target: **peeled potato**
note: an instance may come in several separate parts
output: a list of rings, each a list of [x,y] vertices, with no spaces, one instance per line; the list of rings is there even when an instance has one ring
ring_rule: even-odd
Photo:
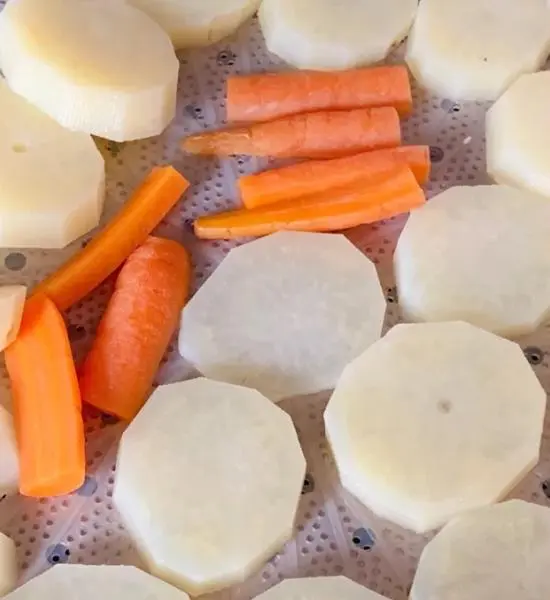
[[[342,576],[336,577],[318,577],[312,578],[290,579],[286,580],[270,589],[256,598],[256,600],[366,600],[385,600],[382,596]]]
[[[18,285],[0,287],[0,351],[14,341],[18,333],[22,317],[24,304],[26,295],[26,287]]]
[[[19,463],[18,454],[12,416],[4,407],[0,405],[0,497],[14,493],[18,489],[19,475]]]
[[[261,0],[128,0],[131,4],[148,14],[153,19],[168,33],[176,49],[214,44],[235,31],[242,23],[256,12]]]
[[[405,38],[414,18],[417,8],[418,0],[263,0],[259,12],[260,23],[268,49],[288,63],[300,68],[324,70],[349,68],[374,63],[383,59],[394,45]]]
[[[0,534],[0,596],[7,594],[15,588],[18,576],[17,567],[16,548],[14,542],[8,537],[1,533]],[[1,454],[0,456],[0,462],[2,459]]]
[[[409,37],[406,59],[411,70],[419,83],[439,95],[454,100],[494,100],[521,74],[535,71],[542,67],[550,50],[550,4],[544,0],[436,0],[421,0],[417,16]]]
[[[495,506],[482,508],[468,513],[453,520],[427,545],[421,557],[409,600],[545,600],[550,597],[550,512],[548,508],[518,500],[513,500]]]
[[[328,404],[325,415],[326,431],[344,487],[378,515],[420,534],[438,527],[459,513],[500,500],[537,464],[546,405],[546,394],[519,346],[468,324],[455,322],[406,325],[398,325],[346,368]]]
[[[168,36],[159,25],[142,12],[120,0],[11,0],[0,14],[0,67],[11,88],[68,129],[84,132],[120,142],[153,136],[161,133],[174,116],[179,64]]]

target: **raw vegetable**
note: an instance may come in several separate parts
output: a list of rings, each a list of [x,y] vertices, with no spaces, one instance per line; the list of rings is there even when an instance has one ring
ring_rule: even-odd
[[[90,135],[68,131],[12,91],[0,77],[0,111],[6,116],[0,122],[0,247],[62,248],[97,225],[102,211],[104,198],[104,161]]]
[[[401,141],[399,115],[393,107],[382,107],[369,109],[357,109],[349,111],[328,111],[296,115],[269,122],[194,134],[184,139],[181,145],[185,151],[195,154],[227,156],[225,155],[243,154],[259,156],[317,158],[331,158],[378,148],[398,146]]]
[[[292,599],[307,600],[385,600],[383,597],[376,593],[343,576],[335,577],[318,577],[310,578],[288,579],[276,585],[256,598],[256,600],[288,600]]]
[[[12,416],[4,407],[0,405],[0,498],[5,495],[10,495],[18,490],[19,472],[19,462]],[[0,558],[0,566],[2,562]]]
[[[347,363],[380,337],[386,304],[374,265],[343,236],[334,234],[282,232],[233,249],[184,309],[179,339],[180,354],[196,366],[206,377],[254,387],[275,401],[292,396],[313,393],[332,388]]]
[[[538,462],[547,396],[519,345],[462,322],[397,325],[345,369],[328,404],[325,415],[326,430],[343,486],[379,516],[421,534],[439,527],[457,514],[498,501],[507,495]]]
[[[260,236],[284,230],[303,231],[339,231],[393,217],[422,206],[425,202],[425,195],[408,167],[398,165],[383,178],[374,181],[370,179],[353,181],[348,185],[313,194],[250,209],[243,209],[201,217],[194,222],[195,234],[202,239],[230,239],[251,236]]]
[[[180,49],[214,44],[234,32],[241,24],[255,13],[261,0],[130,0],[130,3],[145,12],[167,31],[176,49]]]
[[[545,0],[527,0],[520,2],[516,0],[421,0],[417,16],[409,37],[406,59],[413,74],[419,83],[442,97],[457,100],[496,100],[521,74],[537,71],[545,62],[549,51],[550,35],[550,4]]]
[[[13,285],[9,286],[0,286],[0,350],[2,350],[14,341],[18,333],[21,321],[26,294],[26,287],[21,285]]]
[[[402,115],[408,115],[412,110],[412,96],[408,72],[405,66],[380,66],[378,67],[329,72],[301,71],[292,71],[273,73],[266,73],[229,77],[227,83],[227,120],[231,122],[250,122],[267,121],[299,113],[327,110],[346,110],[369,107],[392,106]]]
[[[66,565],[60,564],[30,580],[5,599],[8,600],[76,600],[96,600],[100,598],[104,600],[160,600],[189,600],[187,595],[164,582],[134,567],[128,566],[110,566]]]
[[[190,261],[187,253],[181,245],[173,241],[149,236],[144,244],[132,253],[122,268],[116,282],[114,293],[100,322],[96,337],[82,367],[80,384],[83,401],[105,412],[130,421],[141,408],[148,396],[161,360],[176,329],[182,309],[189,291],[190,275]]]
[[[16,549],[14,542],[8,537],[1,533],[0,534],[0,597],[5,595],[12,591],[16,586],[18,575]]]
[[[190,184],[183,176],[170,166],[155,168],[136,190],[120,211],[90,243],[64,265],[36,287],[34,294],[47,294],[56,304],[60,310],[65,310],[84,297],[116,270],[137,247],[145,241],[147,237],[173,207]]]
[[[14,417],[20,460],[20,493],[26,496],[43,497],[67,494],[80,487],[84,480],[85,472],[84,432],[78,383],[66,328],[62,316],[52,301],[43,294],[31,299],[26,303],[20,330],[17,339],[5,351],[5,360],[12,388]]]
[[[550,73],[545,71],[521,76],[497,101],[488,111],[486,123],[487,157],[487,169],[492,178],[499,183],[508,184],[550,197],[550,150],[545,133],[550,126],[550,114],[548,110],[550,103]]]
[[[429,321],[462,320],[507,337],[514,337],[532,332],[548,319],[550,312],[550,256],[546,250],[550,236],[550,199],[505,186],[460,186],[446,190],[411,215],[398,241],[394,258],[400,310],[408,321]]]
[[[287,62],[300,68],[320,70],[349,68],[378,62],[385,58],[393,46],[405,38],[414,18],[418,5],[417,0],[346,0],[336,2],[332,0],[263,0],[259,13],[260,25],[269,50]]]
[[[304,480],[306,464],[291,418],[255,390],[200,378],[157,388],[141,412],[123,434],[119,450],[113,499],[129,531],[136,541],[150,571],[194,596],[211,592],[244,580],[275,554],[292,535],[296,511]]]
[[[376,150],[338,159],[303,162],[288,166],[241,177],[238,182],[241,198],[245,207],[249,208],[322,192],[360,180],[366,181],[372,179],[373,183],[381,178],[385,177],[400,164],[407,164],[421,185],[427,181],[430,171],[430,152],[428,146],[400,146],[395,148]]]
[[[174,116],[179,63],[168,35],[148,16],[124,2],[107,0],[15,0],[9,2],[0,15],[0,67],[11,88],[65,127],[120,142],[153,136],[162,132]]]
[[[550,584],[548,577],[550,550],[550,509],[518,500],[512,500],[501,504],[472,511],[452,521],[424,548],[410,596],[411,600],[484,600],[491,598],[505,600],[542,600],[550,595]]]

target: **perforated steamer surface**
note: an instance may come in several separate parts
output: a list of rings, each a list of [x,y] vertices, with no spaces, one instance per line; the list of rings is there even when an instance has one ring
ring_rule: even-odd
[[[340,489],[324,435],[322,413],[329,394],[288,400],[281,404],[294,418],[308,463],[308,475],[304,484],[294,539],[258,573],[243,585],[208,597],[218,599],[247,600],[286,577],[343,574],[394,600],[405,600],[425,538],[411,534],[373,516]],[[190,221],[199,214],[232,206],[235,202],[235,177],[263,166],[258,160],[247,158],[220,161],[182,156],[176,144],[182,135],[223,123],[224,79],[230,74],[266,70],[281,67],[267,54],[255,22],[241,30],[235,38],[208,49],[182,54],[177,116],[171,127],[160,138],[123,145],[98,141],[107,163],[108,199],[104,221],[109,219],[144,175],[156,164],[171,162],[193,182],[192,190],[159,228],[158,233],[183,242],[192,252],[195,271],[195,286],[199,286],[228,252],[232,244],[199,242],[192,238]],[[121,564],[141,564],[111,502],[116,449],[122,426],[91,412],[86,414],[88,474],[84,487],[70,497],[37,501],[15,497],[0,501],[0,528],[17,542],[22,582],[56,563]],[[428,144],[432,147],[433,175],[428,190],[430,196],[454,184],[486,183],[483,136],[484,105],[460,105],[416,91],[416,112],[404,125],[406,142]],[[388,328],[397,321],[397,300],[392,283],[391,256],[403,222],[402,218],[374,226],[362,227],[349,232],[348,237],[377,263],[388,300]],[[0,251],[0,284],[23,283],[32,286],[87,242],[83,239],[62,251]],[[81,357],[88,346],[110,291],[109,282],[69,312],[67,319],[76,357]],[[543,441],[543,458],[538,466],[512,495],[550,506],[550,421]],[[520,343],[547,389],[550,384],[550,331],[547,327]],[[178,356],[173,345],[158,377],[158,383],[185,379],[193,372]],[[2,401],[9,405],[7,375],[1,370]]]

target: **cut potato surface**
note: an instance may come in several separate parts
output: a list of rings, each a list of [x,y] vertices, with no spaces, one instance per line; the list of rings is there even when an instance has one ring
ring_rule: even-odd
[[[546,394],[518,345],[465,323],[456,322],[404,325],[398,325],[346,368],[326,409],[325,418],[327,433],[344,487],[378,515],[420,534],[438,527],[460,512],[498,501],[514,487],[537,462],[545,412]]]
[[[244,580],[282,547],[292,534],[295,515],[305,475],[305,461],[290,417],[255,390],[202,379],[159,387],[123,435],[119,452],[114,493],[114,501],[143,555],[152,573],[194,595],[210,592]]]
[[[501,504],[472,511],[453,520],[429,543],[422,554],[410,596],[412,600],[547,600],[550,596],[550,509],[518,500],[513,500]]]
[[[342,576],[336,577],[318,577],[312,578],[290,579],[284,581],[257,597],[256,600],[385,600],[382,596]]]
[[[129,0],[130,4],[142,10],[163,27],[170,37],[176,49],[213,44],[234,32],[241,24],[255,13],[261,0]]]
[[[334,386],[345,365],[380,337],[386,307],[385,300],[374,265],[342,235],[290,232],[281,232],[233,249],[206,283],[199,290],[184,309],[179,341],[180,353],[197,367],[206,377],[256,388],[274,401],[291,396],[318,392]]]
[[[535,71],[542,67],[550,50],[550,4],[544,0],[421,0],[417,16],[409,37],[406,59],[415,77],[421,85],[444,97],[455,100],[494,100],[521,74]]]
[[[394,45],[404,39],[413,21],[417,8],[417,0],[263,0],[259,12],[260,23],[268,50],[277,55],[288,63],[301,68],[325,70],[350,68],[377,62],[383,59]]]
[[[17,566],[16,547],[13,541],[8,537],[1,533],[0,534],[0,596],[7,594],[15,588],[18,576]],[[0,441],[0,447],[2,445]]]
[[[19,463],[18,454],[12,416],[4,407],[0,405],[0,497],[6,494],[11,494],[17,492],[19,477]]]
[[[550,72],[546,72],[524,75],[515,82],[488,111],[486,123],[487,157],[487,169],[492,178],[499,183],[505,183],[545,195],[550,197],[550,150],[545,133],[550,129],[550,113],[548,109],[550,102]]]
[[[21,285],[12,285],[10,286],[0,286],[0,351],[14,341],[18,333],[21,322],[26,294],[26,287]]]
[[[400,308],[404,317],[412,321],[435,321],[462,320],[507,337],[513,337],[532,332],[548,318],[550,307],[550,255],[547,250],[550,237],[550,199],[504,185],[456,187],[446,190],[411,215],[398,242],[394,258]]]
[[[5,600],[76,600],[140,600],[188,600],[188,596],[183,592],[156,578],[134,567],[128,566],[95,566],[73,565],[58,565],[31,580],[7,596]]]
[[[174,116],[179,64],[168,36],[159,25],[142,12],[121,1],[103,0],[11,0],[0,14],[0,66],[11,88],[69,129],[88,133],[121,142],[160,134]]]

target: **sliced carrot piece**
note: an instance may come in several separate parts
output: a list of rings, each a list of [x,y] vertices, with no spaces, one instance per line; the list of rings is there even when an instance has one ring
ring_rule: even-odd
[[[85,475],[85,441],[79,387],[66,327],[61,315],[53,302],[44,295],[37,295],[26,302],[18,337],[5,351],[5,358],[13,395],[14,418],[20,458],[20,493],[26,496],[37,497],[57,496],[70,493],[82,485]]]
[[[402,140],[398,112],[392,107],[371,108],[366,108],[347,111],[328,111],[296,115],[270,122],[201,133],[190,136],[183,140],[182,145],[183,149],[194,154],[226,156],[236,154],[282,157],[329,158],[353,154],[372,149],[398,146]]]
[[[195,234],[201,239],[229,239],[252,236],[261,236],[283,230],[310,231],[321,232],[342,230],[392,217],[421,206],[425,201],[424,194],[410,169],[404,166],[397,166],[392,173],[388,173],[388,177],[376,183],[369,181],[356,181],[341,188],[337,188],[321,193],[249,209],[243,209],[199,218],[194,223]]]
[[[400,146],[395,148],[382,149],[330,160],[309,161],[241,177],[238,182],[242,201],[245,207],[250,208],[319,192],[344,185],[360,179],[380,179],[399,164],[405,164],[409,166],[420,184],[427,182],[430,171],[430,154],[428,146]]]
[[[65,310],[85,296],[100,284],[120,266],[132,251],[140,245],[173,207],[189,186],[189,182],[171,166],[156,167],[137,189],[120,211],[90,243],[60,268],[35,288],[34,294],[45,294],[52,299],[60,310]]]
[[[190,262],[186,250],[176,242],[149,236],[144,244],[132,253],[122,268],[115,284],[115,290],[99,325],[96,337],[82,367],[80,382],[83,401],[105,412],[126,420],[132,420],[146,400],[162,358],[179,321],[181,310],[188,296],[190,279]]]
[[[267,121],[294,114],[324,110],[346,110],[365,107],[394,106],[402,116],[412,112],[412,95],[408,72],[405,66],[385,66],[329,72],[303,71],[294,71],[230,77],[227,83],[227,118],[229,122],[252,122]]]

